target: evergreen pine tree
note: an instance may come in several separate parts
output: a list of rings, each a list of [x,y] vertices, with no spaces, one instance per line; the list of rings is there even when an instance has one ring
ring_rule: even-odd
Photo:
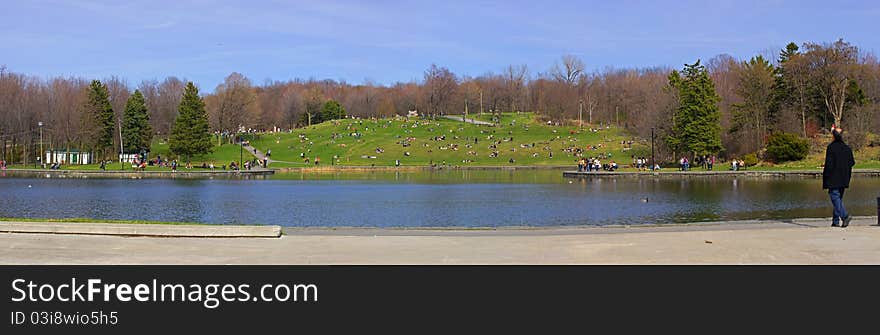
[[[715,87],[705,67],[698,61],[693,64],[686,64],[681,73],[674,72],[670,76],[670,85],[677,88],[679,106],[674,115],[674,124],[672,133],[666,141],[679,152],[688,152],[699,155],[719,153],[723,148],[720,136],[720,113],[717,105],[721,98],[716,94]]]
[[[208,117],[205,107],[205,103],[199,95],[198,90],[192,82],[188,82],[179,106],[179,113],[172,127],[171,134],[169,141],[169,146],[172,153],[177,155],[184,156],[187,162],[193,155],[200,155],[210,153],[213,148],[213,144],[211,140],[211,135],[209,130]]]
[[[778,65],[774,70],[775,81],[772,90],[773,99],[769,112],[770,119],[776,119],[786,105],[791,103],[794,99],[792,89],[789,85],[786,70],[786,66],[787,62],[798,54],[799,47],[795,43],[791,42],[780,53],[778,61]]]
[[[108,150],[113,149],[115,124],[114,119],[114,113],[109,100],[109,95],[107,87],[98,80],[93,80],[88,89],[88,98],[84,105],[83,123],[86,141],[90,148],[96,151],[102,152],[102,156],[106,159]]]
[[[323,105],[321,113],[325,120],[336,120],[345,118],[346,114],[345,109],[340,103],[334,100],[329,100]]]
[[[123,116],[122,134],[124,149],[129,152],[139,152],[142,150],[149,150],[152,137],[152,129],[149,122],[149,116],[143,94],[139,90],[135,90],[133,94],[128,99]]]

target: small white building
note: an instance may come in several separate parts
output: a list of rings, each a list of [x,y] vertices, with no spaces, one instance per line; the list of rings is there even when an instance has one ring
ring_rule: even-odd
[[[93,163],[93,156],[91,152],[80,151],[76,149],[50,149],[45,152],[45,164],[51,164],[55,163],[73,165],[84,165]]]

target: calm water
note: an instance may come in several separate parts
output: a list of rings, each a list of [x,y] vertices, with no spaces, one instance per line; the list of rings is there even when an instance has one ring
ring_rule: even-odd
[[[521,225],[540,226],[674,223],[739,219],[830,217],[830,204],[818,178],[686,177],[565,179],[559,171],[443,171],[439,172],[297,173],[276,175],[263,180],[215,179],[211,180],[123,179],[47,179],[0,177],[0,217],[28,217],[51,218],[76,217],[200,222],[223,224],[275,224],[287,226],[372,226],[377,227],[516,226]],[[880,189],[880,178],[855,178],[845,197],[848,210],[855,215],[876,215],[876,198]]]

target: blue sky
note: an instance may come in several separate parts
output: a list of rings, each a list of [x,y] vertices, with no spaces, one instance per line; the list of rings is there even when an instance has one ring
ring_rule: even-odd
[[[13,71],[45,77],[63,75],[102,79],[116,74],[134,85],[145,79],[160,79],[172,75],[193,80],[209,92],[232,71],[241,72],[258,85],[268,79],[325,78],[360,83],[369,80],[383,84],[418,79],[431,63],[445,66],[458,74],[476,76],[489,71],[499,72],[509,64],[527,64],[531,73],[546,72],[563,53],[581,56],[590,71],[613,67],[679,66],[698,58],[707,59],[724,52],[741,59],[760,53],[773,53],[790,41],[832,41],[841,37],[872,53],[880,44],[880,1],[433,1],[182,1],[0,0],[0,64]]]

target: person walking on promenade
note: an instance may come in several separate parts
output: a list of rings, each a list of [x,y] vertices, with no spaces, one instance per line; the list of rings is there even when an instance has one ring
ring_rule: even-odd
[[[835,125],[832,128],[833,141],[827,146],[825,162],[823,172],[823,189],[827,189],[833,206],[833,212],[832,227],[847,227],[851,220],[851,218],[844,207],[843,200],[845,189],[849,187],[852,172],[852,168],[855,164],[851,148],[843,141],[842,136],[843,130]],[[842,219],[842,225],[839,224]]]

